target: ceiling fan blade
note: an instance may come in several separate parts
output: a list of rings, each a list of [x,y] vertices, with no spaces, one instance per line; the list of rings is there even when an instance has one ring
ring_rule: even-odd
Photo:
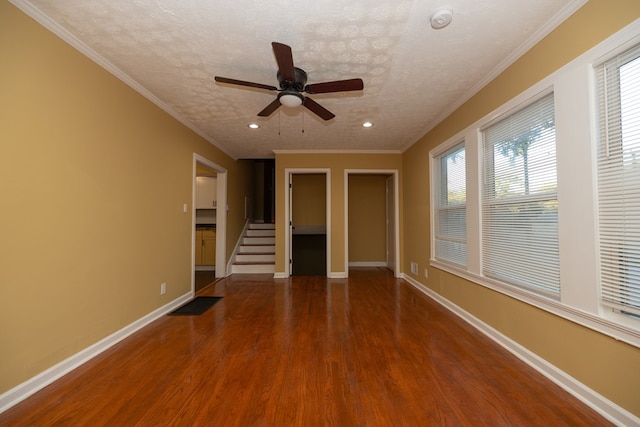
[[[278,99],[276,99],[266,107],[260,112],[259,111],[258,116],[265,117],[269,116],[279,108],[281,104],[280,103]]]
[[[305,88],[305,92],[314,94],[323,93],[363,90],[364,85],[362,79],[356,78],[357,79],[352,79],[328,82],[307,85]]]
[[[225,83],[243,86],[274,91],[278,91],[278,87],[257,83],[244,81],[233,79],[223,77],[215,76],[214,78],[216,82]]]
[[[295,72],[294,67],[291,47],[287,45],[276,42],[273,42],[272,45],[274,53],[279,70],[279,72],[283,79],[290,82],[295,82]]]
[[[335,115],[310,98],[305,97],[303,104],[305,107],[317,115],[321,118],[325,120],[329,120],[335,117]]]

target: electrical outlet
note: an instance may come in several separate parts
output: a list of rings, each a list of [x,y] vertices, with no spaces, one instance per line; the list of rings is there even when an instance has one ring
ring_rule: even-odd
[[[430,277],[428,275],[428,270],[426,267],[424,270],[424,274],[425,278],[426,278]]]
[[[165,295],[166,293],[166,283],[162,282],[164,283],[161,283],[160,290],[160,295]]]
[[[410,264],[411,272],[412,274],[417,275],[418,273],[418,265],[417,263],[412,261]]]

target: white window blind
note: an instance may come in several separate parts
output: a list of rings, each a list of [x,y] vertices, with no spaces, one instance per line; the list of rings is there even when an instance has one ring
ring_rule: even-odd
[[[436,197],[435,238],[435,258],[444,261],[466,266],[467,260],[466,227],[466,187],[465,154],[464,143],[458,145],[444,154],[437,157]]]
[[[598,220],[600,245],[601,297],[604,304],[624,313],[640,315],[640,46],[636,46],[599,66],[596,71],[600,104],[600,135],[598,147]]]
[[[482,130],[483,151],[482,234],[482,250],[483,274],[494,279],[553,297],[558,299],[560,289],[558,228],[555,125],[553,92]]]

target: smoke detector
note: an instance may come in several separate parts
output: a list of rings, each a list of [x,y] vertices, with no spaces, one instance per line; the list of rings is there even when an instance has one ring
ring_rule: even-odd
[[[450,24],[454,15],[450,9],[439,9],[433,13],[430,19],[431,25],[433,29],[440,29],[444,28]]]

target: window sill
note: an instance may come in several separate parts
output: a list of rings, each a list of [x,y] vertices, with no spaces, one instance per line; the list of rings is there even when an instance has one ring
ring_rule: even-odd
[[[625,324],[579,310],[563,304],[559,301],[493,280],[469,272],[454,266],[433,259],[429,261],[431,266],[465,279],[469,281],[518,300],[551,313],[560,317],[596,331],[636,347],[640,348],[640,320],[637,327]]]

